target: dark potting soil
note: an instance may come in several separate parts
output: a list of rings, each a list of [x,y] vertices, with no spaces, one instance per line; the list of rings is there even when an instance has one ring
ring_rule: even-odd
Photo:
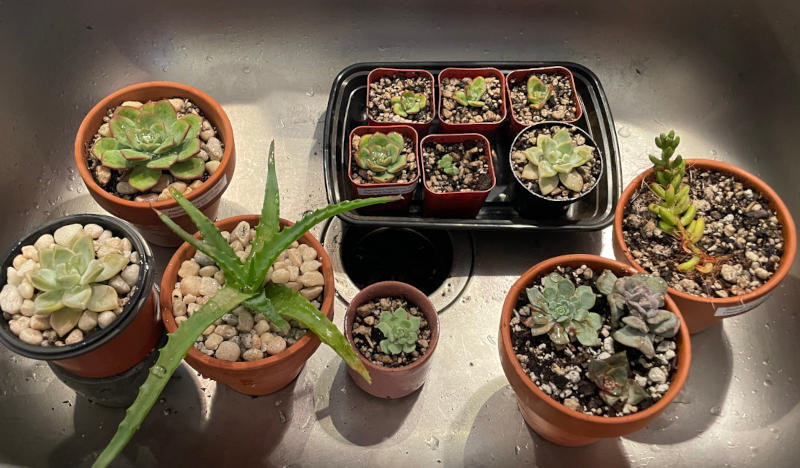
[[[665,279],[671,287],[683,292],[704,297],[725,297],[741,295],[756,289],[768,281],[780,266],[784,245],[781,223],[763,195],[732,176],[718,172],[689,168],[683,182],[690,186],[690,196],[697,209],[697,217],[704,217],[706,222],[705,233],[698,245],[707,253],[720,258],[720,262],[710,274],[703,274],[695,270],[684,273],[677,270],[677,265],[689,259],[691,255],[685,252],[677,239],[663,232],[658,226],[659,217],[648,209],[649,204],[658,201],[658,197],[646,186],[642,186],[625,209],[623,220],[623,238],[631,254],[644,269]]]
[[[510,105],[512,106],[514,118],[522,124],[527,125],[543,121],[571,121],[575,119],[577,114],[577,108],[574,98],[574,92],[570,81],[567,76],[557,73],[534,73],[545,85],[552,84],[552,91],[549,99],[541,109],[535,109],[530,106],[527,95],[527,81],[531,75],[526,75],[522,81],[513,81],[509,82]]]
[[[503,117],[502,106],[503,99],[501,82],[495,76],[484,77],[487,89],[480,100],[485,103],[483,107],[466,106],[457,102],[452,96],[458,91],[466,91],[466,87],[472,83],[473,79],[469,77],[461,78],[443,78],[440,84],[442,99],[441,120],[450,123],[489,123],[498,121]]]
[[[511,341],[517,359],[532,381],[545,393],[558,402],[576,411],[597,416],[620,416],[643,410],[653,405],[668,391],[674,372],[677,367],[675,338],[665,339],[658,336],[654,339],[656,355],[650,360],[637,349],[627,347],[614,341],[609,320],[609,309],[605,296],[598,293],[595,282],[601,272],[595,272],[584,265],[576,269],[571,267],[558,267],[555,271],[573,281],[577,286],[584,285],[592,287],[597,296],[595,306],[590,310],[601,315],[604,321],[599,334],[601,345],[596,347],[586,347],[575,341],[565,345],[555,345],[547,335],[532,336],[530,328],[522,323],[531,315],[531,307],[524,289],[519,296],[511,321]],[[600,397],[597,386],[585,375],[589,359],[603,359],[624,350],[629,360],[632,376],[650,396],[633,407],[619,403],[610,408]],[[651,370],[658,368],[665,381],[651,378]],[[527,287],[541,284],[542,276]]]
[[[489,173],[489,167],[485,147],[480,140],[468,141],[448,144],[432,143],[426,143],[421,149],[427,185],[432,191],[439,193],[467,191],[481,191],[489,189],[492,185],[492,179]],[[444,155],[450,155],[453,165],[457,172],[453,175],[448,174],[437,165]]]
[[[374,299],[358,308],[355,315],[352,330],[352,334],[355,345],[360,354],[378,366],[391,367],[401,367],[412,363],[425,355],[429,348],[431,336],[431,329],[421,309],[415,305],[409,303],[404,299],[397,297],[387,297]],[[401,307],[411,315],[420,317],[420,327],[415,350],[411,353],[402,352],[395,355],[384,353],[379,346],[381,340],[385,339],[384,334],[376,326],[383,311],[389,311],[393,313],[396,309]]]
[[[401,123],[408,122],[426,122],[432,119],[433,99],[433,81],[426,76],[406,78],[401,76],[386,76],[370,83],[368,91],[369,95],[368,108],[369,116],[376,121]],[[425,107],[417,113],[402,117],[394,113],[391,102],[392,97],[398,96],[407,91],[424,94],[427,100]]]
[[[531,192],[541,195],[538,180],[528,180],[520,178],[528,161],[523,151],[536,145],[538,134],[545,134],[552,137],[562,128],[567,128],[575,145],[591,145],[582,134],[571,127],[563,127],[559,125],[553,125],[547,128],[533,129],[519,135],[512,149],[511,160],[514,172],[523,185]],[[583,179],[583,186],[580,192],[573,191],[565,187],[560,183],[554,190],[544,197],[556,200],[569,200],[577,197],[591,190],[597,182],[602,170],[602,164],[596,147],[592,154],[593,158],[589,161],[576,169]]]
[[[408,164],[406,168],[396,174],[394,179],[388,183],[406,183],[411,181],[418,176],[417,159],[412,138],[403,137],[404,143],[400,154],[405,156]],[[360,184],[381,183],[373,180],[373,172],[367,169],[363,169],[356,163],[355,158],[359,148],[360,136],[354,134],[352,144],[352,155],[351,176],[353,181]]]

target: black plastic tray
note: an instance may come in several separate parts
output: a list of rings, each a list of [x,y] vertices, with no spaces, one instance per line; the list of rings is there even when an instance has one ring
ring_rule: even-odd
[[[513,207],[513,180],[507,160],[512,137],[509,132],[510,110],[506,120],[491,139],[495,154],[493,161],[497,182],[476,219],[422,217],[422,182],[416,189],[408,212],[379,214],[350,212],[339,215],[344,221],[355,224],[448,229],[495,230],[591,231],[598,230],[610,225],[621,190],[621,171],[619,150],[612,116],[600,81],[592,71],[581,65],[569,62],[388,62],[355,64],[340,71],[333,83],[326,113],[323,148],[323,163],[328,202],[334,203],[355,198],[348,177],[348,135],[354,127],[367,124],[366,109],[366,93],[367,75],[372,69],[381,67],[426,69],[436,76],[443,68],[454,67],[474,68],[481,67],[496,67],[506,74],[512,70],[548,66],[564,66],[572,71],[583,110],[582,118],[574,124],[586,130],[593,138],[602,152],[605,170],[594,192],[573,204],[563,217],[547,220],[538,220],[521,217]],[[439,133],[438,108],[436,117],[429,133]],[[437,82],[433,104],[438,106],[438,86]]]

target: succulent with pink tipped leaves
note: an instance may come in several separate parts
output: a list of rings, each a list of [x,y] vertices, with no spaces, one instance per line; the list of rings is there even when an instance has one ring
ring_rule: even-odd
[[[595,346],[599,344],[598,331],[602,325],[602,318],[596,313],[588,311],[595,305],[596,296],[589,286],[581,286],[577,287],[568,279],[556,273],[551,273],[543,279],[541,286],[535,286],[526,290],[530,302],[534,309],[527,325],[531,327],[532,335],[537,336],[547,333],[553,343],[563,345],[577,338],[580,343],[585,346]]]
[[[588,362],[587,371],[588,376],[600,390],[600,396],[608,406],[613,406],[618,403],[635,405],[649,396],[630,376],[630,368],[626,353],[622,351],[611,356],[606,359],[593,359]]]
[[[128,182],[134,189],[144,192],[156,185],[163,171],[167,170],[175,177],[182,180],[193,180],[202,177],[205,170],[204,161],[196,156],[200,151],[200,142],[199,135],[203,119],[197,115],[189,113],[179,117],[168,100],[147,102],[139,108],[124,106],[118,106],[109,122],[111,137],[100,138],[92,147],[92,153],[101,161],[103,166],[118,170],[130,170]]]

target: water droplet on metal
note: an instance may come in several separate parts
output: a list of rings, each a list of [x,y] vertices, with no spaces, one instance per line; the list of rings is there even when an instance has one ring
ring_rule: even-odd
[[[315,95],[315,91],[312,89],[304,93],[309,97],[313,97]]]
[[[249,66],[245,66],[242,68],[242,72],[246,74],[249,74],[251,70]]]
[[[210,62],[213,61],[213,57],[209,55],[207,56],[206,57],[206,61]]]
[[[617,132],[619,136],[625,138],[631,136],[631,131],[628,127],[624,126],[622,126],[618,128]]]
[[[711,414],[715,416],[720,416],[722,413],[721,408],[716,406],[712,407],[711,407],[709,411],[710,413]]]
[[[772,385],[772,381],[769,379],[765,379],[763,382],[763,386],[767,387],[771,387]]]
[[[425,441],[428,446],[433,450],[437,450],[439,445],[439,439],[434,436],[430,436],[430,438]]]

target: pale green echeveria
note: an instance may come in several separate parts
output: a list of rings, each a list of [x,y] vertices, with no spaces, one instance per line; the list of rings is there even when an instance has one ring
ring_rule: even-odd
[[[111,137],[100,138],[92,148],[93,154],[101,161],[103,166],[118,170],[130,170],[128,182],[134,188],[142,192],[149,190],[157,183],[163,172],[167,170],[175,177],[182,180],[193,180],[202,177],[205,170],[204,161],[196,155],[201,151],[199,135],[203,119],[197,115],[188,113],[180,117],[167,99],[155,102],[151,101],[138,108],[119,105],[109,123]]]
[[[485,102],[481,100],[487,89],[486,83],[484,78],[479,76],[474,79],[470,84],[466,86],[464,90],[456,91],[453,95],[454,100],[464,106],[481,107],[485,107]]]
[[[594,148],[587,145],[575,145],[571,135],[567,129],[561,129],[552,137],[545,134],[538,134],[536,145],[523,151],[529,162],[523,170],[523,178],[530,180],[538,180],[540,190],[543,195],[549,194],[558,186],[559,182],[565,187],[573,191],[580,192],[583,187],[583,179],[576,169],[591,160]]]
[[[626,353],[624,351],[615,354],[603,360],[593,359],[588,362],[587,369],[587,376],[593,381],[600,391],[600,396],[608,406],[613,406],[618,403],[635,405],[650,395],[630,377],[630,369]]]
[[[402,150],[404,143],[403,136],[397,132],[390,132],[386,134],[378,132],[372,134],[365,134],[359,139],[355,160],[358,166],[371,171],[373,180],[380,183],[391,182],[397,174],[407,167],[407,162]]]
[[[420,317],[409,314],[402,308],[397,308],[394,313],[387,311],[383,311],[376,326],[384,335],[385,339],[381,341],[379,345],[382,350],[389,354],[411,353],[415,350],[421,321]]]
[[[34,301],[36,315],[51,315],[50,322],[53,329],[61,336],[70,331],[77,323],[84,310],[99,312],[115,309],[119,304],[116,290],[110,286],[101,283],[110,279],[119,273],[128,263],[128,259],[120,254],[112,253],[101,258],[96,258],[91,236],[82,233],[75,236],[68,248],[56,244],[39,252],[40,267],[31,277],[32,284],[39,292]]]
[[[415,93],[412,91],[405,91],[399,96],[395,96],[391,98],[392,109],[394,113],[402,117],[408,117],[409,115],[418,113],[426,107],[427,103],[427,99],[424,93]]]
[[[595,346],[599,344],[598,331],[602,325],[602,319],[599,314],[589,311],[595,304],[596,297],[591,288],[585,285],[576,287],[570,280],[556,273],[551,273],[543,279],[541,286],[536,286],[527,289],[527,295],[534,310],[531,315],[530,321],[532,334],[536,336],[547,333],[553,343],[563,345],[576,338],[583,346]]]

